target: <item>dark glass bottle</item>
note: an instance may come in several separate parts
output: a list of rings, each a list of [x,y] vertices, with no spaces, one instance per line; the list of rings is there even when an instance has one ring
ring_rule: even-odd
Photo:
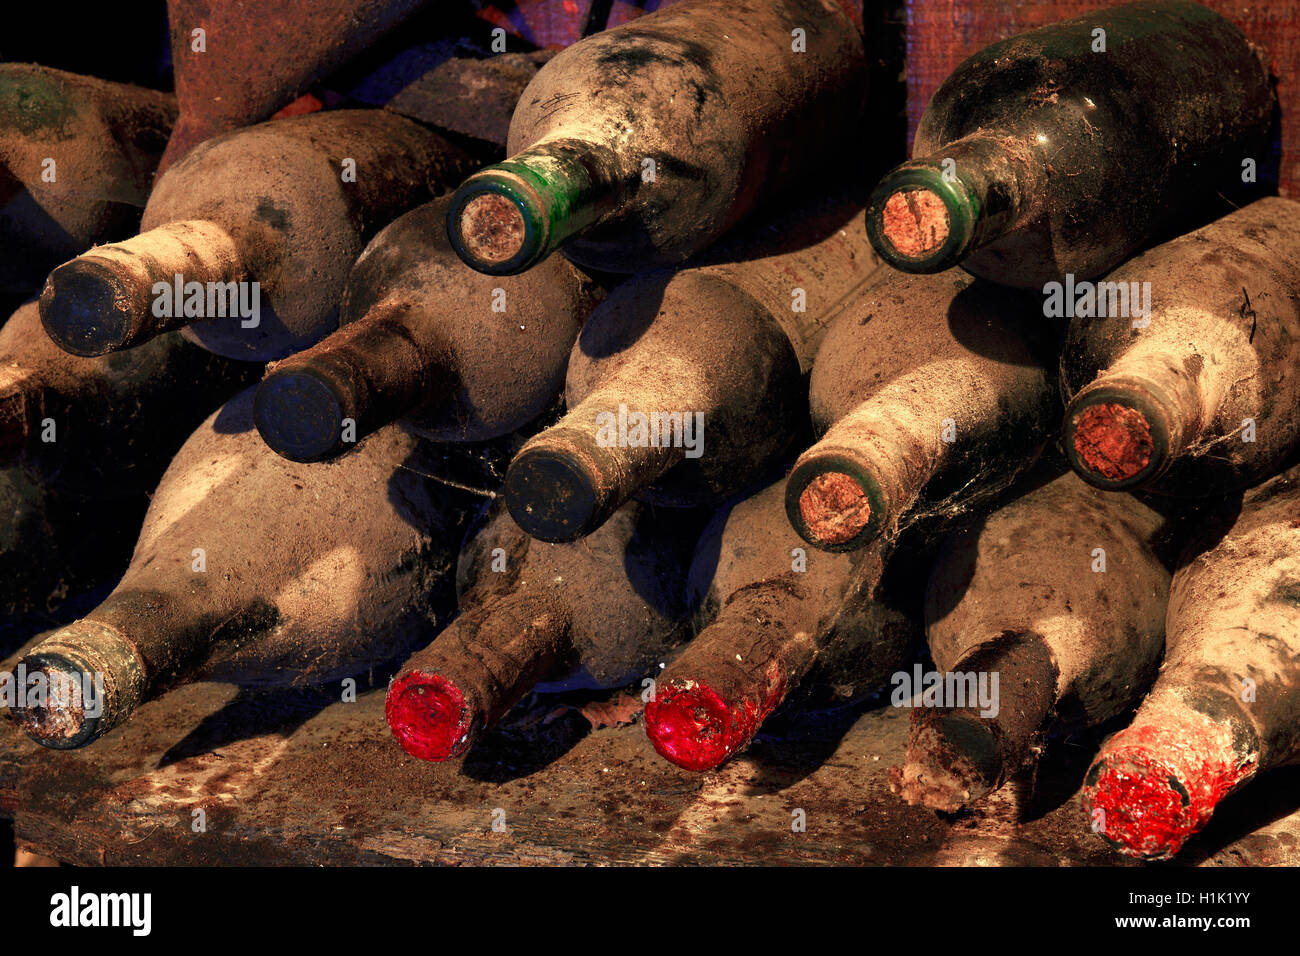
[[[1164,625],[1170,575],[1158,558],[1165,519],[1130,495],[1100,492],[1067,471],[948,539],[938,553],[926,591],[926,632],[932,659],[939,674],[975,675],[977,684],[953,684],[967,694],[967,703],[915,709],[905,764],[891,771],[891,785],[909,802],[952,813],[999,787],[1031,757],[1033,746],[1047,730],[1076,730],[1101,724],[1133,707],[1154,679],[1164,648]],[[1049,477],[1034,473],[1027,484]]]
[[[406,467],[419,456],[418,440],[396,428],[383,429],[340,462],[310,465],[286,462],[262,444],[252,425],[252,390],[247,390],[205,421],[179,452],[155,492],[128,569],[112,593],[85,617],[49,635],[18,662],[29,676],[41,671],[46,686],[95,687],[96,693],[67,694],[20,709],[16,715],[25,731],[43,745],[61,749],[83,746],[129,718],[139,704],[182,682],[209,679],[252,685],[317,683],[357,673],[374,664],[395,660],[432,637],[438,590],[450,579],[463,524],[470,512],[464,495],[423,479],[418,467]]]
[[[810,394],[813,427],[823,436],[798,458],[787,482],[787,509],[793,527],[809,543],[826,550],[855,550],[920,521],[943,524],[1007,489],[1035,461],[1059,422],[1060,400],[1054,371],[1055,341],[1036,297],[973,279],[958,269],[936,275],[910,275],[885,268],[842,303],[823,342],[812,372]]]
[[[176,100],[168,94],[29,64],[5,63],[0,64],[0,293],[30,296],[54,267],[96,244],[125,238],[136,231],[153,182],[154,173],[176,116]]]
[[[1204,6],[1184,0],[1156,0],[1105,9],[991,44],[959,66],[934,95],[920,121],[910,160],[886,175],[875,191],[867,214],[872,242],[885,260],[905,271],[937,272],[959,264],[975,275],[1017,287],[1035,288],[1069,274],[1083,280],[1105,273],[1148,243],[1210,219],[1223,205],[1218,198],[1264,187],[1243,185],[1243,163],[1264,164],[1268,130],[1276,107],[1267,67],[1243,33],[1227,19]]]
[[[1188,547],[1172,580],[1166,624],[1168,648],[1157,680],[1128,727],[1106,741],[1085,777],[1082,797],[1089,827],[1123,854],[1153,861],[1175,856],[1189,838],[1207,824],[1222,800],[1270,768],[1294,762],[1300,755],[1300,579],[1295,558],[1300,551],[1300,468],[1293,468],[1250,491],[1211,523],[1205,536]]]
[[[485,525],[466,545],[458,569],[461,614],[434,642],[407,661],[390,687],[386,704],[387,721],[404,750],[422,759],[439,761],[464,754],[526,694],[541,683],[615,687],[647,673],[666,660],[691,634],[685,567],[700,526],[691,515],[679,514],[669,519],[645,505],[630,503],[587,539],[577,544],[549,544],[525,536],[499,504],[489,511]]]

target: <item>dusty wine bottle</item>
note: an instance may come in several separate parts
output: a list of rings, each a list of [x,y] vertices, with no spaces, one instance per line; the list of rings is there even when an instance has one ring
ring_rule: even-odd
[[[0,63],[0,293],[30,295],[54,267],[97,243],[121,239],[135,232],[150,191],[155,169],[176,116],[175,99],[168,94],[77,75],[31,64]]]
[[[343,295],[339,330],[311,348],[273,365],[257,394],[255,417],[263,439],[278,453],[293,460],[312,461],[335,457],[375,429],[400,418],[420,434],[438,441],[487,441],[519,429],[548,408],[562,392],[569,354],[583,321],[599,299],[599,287],[561,256],[555,256],[520,277],[488,277],[465,266],[453,253],[442,230],[449,199],[442,198],[403,215],[377,235],[354,266]]]
[[[909,614],[883,584],[885,547],[879,546],[854,557],[821,553],[806,555],[785,519],[783,485],[778,482],[715,517],[701,537],[690,571],[690,584],[701,622],[709,622],[657,680],[654,696],[645,709],[645,731],[659,755],[677,765],[696,772],[711,769],[748,746],[767,717],[785,701],[830,705],[846,703],[884,686],[888,674],[898,668],[919,633],[919,615]]]
[[[46,687],[62,686],[67,692],[21,707],[15,714],[24,731],[44,746],[62,749],[84,746],[126,720],[140,704],[176,684],[198,679],[227,680],[246,685],[318,683],[363,671],[370,664],[397,659],[431,638],[435,595],[441,581],[449,583],[460,526],[469,511],[459,494],[424,480],[404,464],[418,456],[417,440],[396,428],[381,430],[341,462],[312,465],[290,464],[267,449],[252,429],[252,389],[245,391],[204,422],[176,456],[153,497],[129,567],[114,591],[93,611],[39,643],[19,662],[29,677],[41,672]]]
[[[567,386],[568,412],[560,422],[532,438],[513,460],[506,474],[505,493],[512,514],[521,528],[541,540],[566,541],[589,533],[632,496],[661,504],[687,506],[716,503],[754,483],[754,476],[787,451],[807,420],[806,374],[835,305],[879,265],[861,228],[860,205],[839,201],[777,217],[774,224],[747,231],[689,268],[651,273],[622,284],[597,308],[583,329],[569,359]]]
[[[910,160],[883,177],[866,212],[873,243],[884,260],[907,272],[937,272],[959,264],[973,274],[1013,286],[1035,288],[1069,274],[1086,281],[1114,267],[1152,240],[1213,217],[1220,194],[1262,195],[1264,184],[1243,183],[1243,163],[1253,170],[1266,161],[1269,127],[1276,105],[1266,65],[1242,32],[1222,15],[1187,0],[1159,0],[1109,8],[993,43],[960,65],[933,96],[919,123]]]
[[[99,500],[151,492],[176,451],[204,418],[238,391],[256,381],[257,366],[224,359],[183,340],[177,332],[165,334],[125,354],[91,358],[76,357],[58,348],[44,332],[35,300],[21,306],[0,331],[0,464],[19,462],[48,487]]]
[[[1072,320],[1061,362],[1063,388],[1068,401],[1062,439],[1073,468],[1087,481],[1105,489],[1137,488],[1173,495],[1210,495],[1255,483],[1277,470],[1300,439],[1300,374],[1300,203],[1267,197],[1192,233],[1152,249],[1118,269],[1095,287],[1096,305]],[[1131,306],[1138,299],[1145,301],[1140,316]]]
[[[1128,727],[1107,740],[1085,777],[1083,800],[1091,829],[1124,854],[1145,859],[1170,859],[1207,823],[1221,800],[1268,769],[1300,759],[1300,521],[1300,467],[1295,467],[1246,493],[1239,507],[1230,506],[1184,554],[1172,582],[1166,623],[1168,651],[1155,684]]]
[[[455,251],[474,269],[508,275],[529,268],[562,247],[577,264],[625,274],[677,263],[706,247],[778,187],[809,174],[854,131],[866,95],[867,67],[860,29],[839,4],[815,0],[688,0],[570,45],[544,66],[523,94],[512,120],[506,161],[475,172],[456,192],[446,227]]]
[[[598,687],[616,687],[649,672],[690,636],[690,615],[685,596],[685,566],[700,525],[683,512],[669,519],[642,504],[630,503],[581,544],[548,544],[528,538],[498,503],[490,510],[483,530],[470,539],[458,564],[461,615],[428,646],[409,659],[390,686],[386,703],[387,721],[405,751],[423,760],[439,761],[463,755],[527,693],[544,680]]]
[[[925,517],[933,529],[1002,492],[1035,461],[1060,419],[1051,334],[1030,297],[972,279],[958,271],[920,277],[884,269],[879,280],[866,283],[842,306],[823,342],[811,378],[810,398],[814,428],[825,435],[798,458],[787,482],[787,512],[796,531],[809,543],[826,550],[852,551]]]
[[[1158,557],[1159,538],[1167,530],[1163,517],[1128,494],[1110,494],[1093,489],[1071,473],[1047,481],[1052,472],[1039,469],[1024,482],[1029,485],[1045,482],[981,521],[952,535],[940,549],[927,588],[925,615],[927,638],[935,668],[965,700],[914,709],[905,765],[891,769],[891,788],[909,802],[952,813],[996,790],[1027,761],[1042,733],[1098,726],[1134,705],[1154,679],[1164,647],[1164,625],[1170,575]]]
[[[462,150],[413,122],[383,110],[339,110],[268,122],[204,142],[159,178],[144,213],[140,236],[97,248],[53,270],[41,296],[41,317],[52,339],[72,354],[91,356],[129,348],[167,330],[182,328],[187,338],[225,357],[255,361],[273,360],[309,346],[337,327],[339,301],[348,271],[374,232],[460,175],[470,160]]]

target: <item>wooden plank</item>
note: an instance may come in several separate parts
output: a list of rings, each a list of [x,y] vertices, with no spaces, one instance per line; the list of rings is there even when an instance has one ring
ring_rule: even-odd
[[[981,0],[907,0],[908,14],[907,31],[908,143],[912,143],[923,109],[943,81],[966,58],[992,42],[1034,28],[1114,5],[1076,0],[1001,0],[997,4]],[[1300,124],[1293,118],[1300,109],[1300,6],[1290,0],[1278,3],[1265,0],[1198,0],[1235,22],[1251,41],[1265,50],[1277,82],[1283,118],[1280,195],[1300,199]]]
[[[950,818],[904,804],[888,791],[887,768],[902,758],[909,711],[888,707],[790,724],[787,736],[762,738],[749,752],[714,772],[692,775],[655,756],[639,724],[589,732],[581,715],[542,698],[510,715],[510,725],[460,762],[439,765],[408,758],[390,737],[383,719],[383,687],[361,694],[355,703],[329,702],[314,691],[249,695],[220,684],[183,687],[141,709],[132,721],[87,749],[70,752],[41,751],[6,722],[0,730],[0,812],[14,813],[17,840],[35,852],[78,864],[955,864],[1128,865],[1087,832],[1076,791],[1093,746],[1055,747],[1037,775],[1025,774],[977,811]],[[1205,837],[1191,846],[1184,862],[1212,865],[1300,863],[1300,771],[1270,775],[1223,808]],[[791,831],[796,808],[806,811],[807,832]],[[493,813],[503,810],[506,832],[493,832]],[[203,810],[207,832],[194,832],[195,810]]]

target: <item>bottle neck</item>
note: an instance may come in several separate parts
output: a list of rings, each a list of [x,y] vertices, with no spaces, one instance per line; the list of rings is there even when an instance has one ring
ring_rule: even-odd
[[[913,506],[926,482],[938,471],[954,444],[943,440],[942,428],[932,410],[906,405],[907,381],[901,378],[899,389],[864,400],[827,431],[826,435],[799,457],[787,481],[787,513],[794,528],[806,541],[823,550],[839,552],[860,550],[879,537],[892,535],[901,517]]]
[[[659,754],[682,768],[698,771],[711,769],[749,745],[763,722],[807,675],[818,655],[820,634],[816,626],[822,610],[798,582],[785,580],[741,589],[730,596],[715,621],[702,631],[663,675],[645,713],[647,734]]]
[[[947,812],[955,812],[1001,786],[1024,763],[1032,742],[1049,716],[1058,696],[1058,671],[1043,637],[1031,632],[1003,632],[993,635],[945,672],[937,672],[937,703],[928,702],[925,688],[912,688],[922,696],[912,719],[906,761],[894,780],[894,787],[908,802]]]
[[[1147,860],[1168,859],[1176,855],[1187,840],[1207,823],[1221,799],[1257,774],[1261,760],[1259,738],[1232,694],[1162,682],[1141,705],[1131,724],[1108,741],[1088,771],[1084,781],[1083,797],[1093,830],[1124,854]]]
[[[253,417],[263,439],[278,455],[296,461],[311,462],[334,458],[355,446],[362,438],[431,401],[448,401],[457,386],[448,351],[422,347],[411,328],[409,312],[401,311],[386,316],[373,312],[337,331],[317,345],[269,367],[268,374],[256,392]]]
[[[1071,398],[1065,417],[1063,443],[1072,468],[1089,483],[1108,490],[1132,489],[1152,484],[1201,437],[1211,417],[1198,375],[1189,372],[1185,363],[1171,361],[1158,344],[1149,349],[1139,347],[1132,349]]]
[[[470,176],[453,196],[448,214],[447,233],[456,253],[471,267],[487,274],[510,275],[524,271],[557,251],[565,241],[617,212],[629,195],[616,154],[610,148],[568,138],[545,141]]]
[[[709,421],[711,411],[686,402],[688,410],[665,412],[661,403],[628,405],[619,387],[606,387],[591,393],[558,423],[530,439],[511,462],[505,480],[505,493],[512,518],[531,536],[546,541],[572,541],[591,533],[636,495],[656,482],[666,471],[685,459],[689,450],[703,452],[702,423]]]
[[[124,241],[97,247],[52,271],[40,297],[40,315],[48,335],[62,348],[75,355],[90,357],[131,348],[158,335],[209,318],[241,314],[237,310],[261,289],[241,289],[246,271],[243,255],[234,237],[218,224],[203,219],[169,223]]]
[[[573,651],[568,610],[553,596],[522,583],[514,592],[464,612],[430,645],[409,659],[391,684],[386,701],[386,716],[391,730],[408,753],[425,760],[440,761],[464,754],[486,731],[497,723],[537,682],[555,670]]]
[[[1028,140],[976,132],[955,141],[929,156],[910,160],[886,175],[873,193],[867,212],[868,233],[875,249],[890,264],[905,272],[929,273],[943,271],[960,263],[966,256],[1027,222],[1041,206],[1047,176],[1038,148]]]

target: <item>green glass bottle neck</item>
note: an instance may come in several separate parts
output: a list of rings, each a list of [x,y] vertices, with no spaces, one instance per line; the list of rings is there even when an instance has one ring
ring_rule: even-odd
[[[451,202],[448,217],[448,235],[458,255],[474,269],[490,274],[508,275],[520,273],[551,255],[566,241],[619,209],[628,194],[617,172],[618,165],[611,150],[579,140],[556,140],[542,143],[474,174],[458,189]]]
[[[956,266],[968,255],[1018,227],[1041,208],[1046,175],[1040,153],[1032,142],[1020,137],[977,133],[958,139],[927,156],[904,163],[885,176],[872,195],[867,214],[868,235],[878,253],[895,268],[912,273],[934,273]]]

